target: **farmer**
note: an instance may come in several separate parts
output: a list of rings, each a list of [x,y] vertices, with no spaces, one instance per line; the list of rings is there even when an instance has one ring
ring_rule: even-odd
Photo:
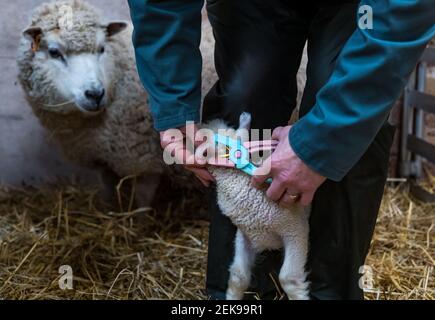
[[[206,5],[216,40],[215,60],[219,79],[204,100],[203,119],[223,118],[235,126],[241,112],[247,111],[252,114],[252,128],[275,129],[273,138],[279,140],[279,145],[271,157],[271,170],[269,176],[257,176],[251,180],[257,188],[269,177],[274,180],[267,191],[267,196],[285,207],[297,201],[305,205],[312,203],[310,226],[310,250],[308,267],[312,299],[361,299],[364,295],[359,285],[360,271],[368,251],[386,179],[389,153],[395,129],[387,121],[389,113],[428,42],[435,34],[435,6],[432,0],[400,0],[324,1],[307,0],[304,7],[299,1],[266,0],[209,0]],[[186,121],[199,121],[201,93],[201,57],[199,49],[202,0],[128,0],[135,29],[134,40],[139,74],[150,96],[155,128],[162,133],[171,128],[186,129]],[[211,298],[222,299],[225,295],[236,227],[220,213],[214,198],[212,205],[207,278],[207,291]],[[265,299],[275,297],[275,287],[269,275],[277,272],[281,263],[280,252],[268,252],[261,256],[255,270],[251,289]],[[304,46],[308,40],[307,82],[300,109],[300,120],[291,127],[286,125],[296,104],[296,76]],[[206,186],[214,180],[200,165],[188,165]],[[373,22],[360,26],[358,22],[360,8],[373,12]],[[171,142],[162,141],[163,148]]]

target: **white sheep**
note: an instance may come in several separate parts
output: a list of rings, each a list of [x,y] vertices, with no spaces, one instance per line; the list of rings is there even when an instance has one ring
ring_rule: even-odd
[[[67,158],[80,165],[99,169],[108,195],[121,177],[137,175],[137,191],[141,205],[147,206],[152,199],[162,173],[169,168],[163,164],[158,134],[153,128],[147,94],[143,88],[137,73],[133,46],[131,40],[132,28],[130,23],[118,22],[103,24],[95,9],[86,2],[78,0],[66,0],[43,4],[35,10],[30,25],[23,33],[18,52],[19,79],[30,105],[42,124],[59,144]],[[204,58],[205,74],[204,90],[208,89],[216,78],[214,70],[212,51],[208,49]],[[204,33],[205,45],[211,42],[212,34],[210,30]]]
[[[235,250],[234,259],[230,268],[230,276],[226,298],[232,300],[238,300],[243,298],[244,293],[249,287],[252,267],[255,262],[255,255],[263,251],[284,248],[284,259],[279,276],[280,283],[289,298],[297,300],[308,299],[308,283],[306,279],[305,265],[307,260],[309,227],[308,223],[310,208],[295,204],[291,209],[285,209],[267,198],[264,191],[252,187],[250,177],[240,170],[211,166],[209,168],[216,180],[218,204],[223,214],[230,218],[234,225],[238,228],[235,241]],[[221,120],[214,120],[203,126],[217,133],[224,129],[224,135],[246,141],[247,135],[239,130],[248,129],[250,122],[250,115],[244,112],[240,118],[240,127],[238,131],[231,129]],[[227,151],[218,146],[217,152],[220,156]]]

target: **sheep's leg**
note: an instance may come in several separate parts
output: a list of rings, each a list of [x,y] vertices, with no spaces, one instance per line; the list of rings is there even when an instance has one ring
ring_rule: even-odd
[[[309,296],[308,283],[306,279],[305,265],[306,263],[308,248],[308,241],[307,237],[300,237],[293,234],[292,237],[284,238],[284,261],[280,271],[279,278],[281,285],[290,300],[308,300]]]
[[[100,194],[104,202],[108,204],[113,207],[116,207],[117,203],[116,187],[120,179],[113,171],[107,168],[99,169],[101,186]]]
[[[145,208],[146,207],[150,207],[154,198],[161,179],[161,174],[155,173],[147,173],[137,178],[136,185],[136,190],[135,194],[136,204],[139,207]]]
[[[246,238],[240,230],[238,230],[236,235],[235,244],[235,253],[234,260],[230,268],[230,277],[228,283],[228,288],[226,294],[226,300],[239,300],[243,299],[244,293],[248,288],[250,283],[252,265],[253,265],[255,258],[255,252],[250,244],[249,239]]]

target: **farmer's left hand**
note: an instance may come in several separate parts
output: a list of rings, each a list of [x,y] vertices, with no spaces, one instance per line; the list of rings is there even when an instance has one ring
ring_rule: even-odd
[[[257,171],[257,175],[252,178],[252,184],[258,188],[262,187],[268,178],[274,179],[267,191],[267,196],[272,200],[277,202],[284,207],[289,207],[296,202],[300,202],[304,206],[310,204],[318,187],[327,179],[317,173],[304,164],[302,160],[295,154],[289,143],[289,133],[291,126],[279,127],[275,129],[271,138],[280,142],[272,154]]]

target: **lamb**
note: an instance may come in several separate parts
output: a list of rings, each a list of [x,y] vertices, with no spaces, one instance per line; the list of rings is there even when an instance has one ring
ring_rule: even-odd
[[[218,204],[223,214],[229,217],[238,230],[236,235],[234,259],[230,268],[230,275],[226,297],[230,300],[238,300],[243,298],[244,293],[249,287],[252,267],[255,261],[256,254],[266,250],[270,250],[284,248],[284,261],[279,276],[280,283],[289,298],[299,300],[308,299],[308,283],[306,279],[305,267],[308,250],[308,238],[309,230],[308,221],[311,207],[303,207],[297,204],[290,209],[282,208],[267,198],[264,191],[256,189],[250,185],[250,177],[241,171],[234,169],[210,166],[209,169],[216,179]],[[243,133],[243,129],[248,129],[250,122],[250,116],[247,112],[240,115],[240,126],[238,130],[231,129],[221,120],[214,120],[203,126],[215,133],[224,131],[224,135],[234,139],[239,137],[244,143],[248,135]],[[227,152],[218,146],[217,150],[218,156]]]
[[[137,73],[133,46],[131,41],[132,27],[130,23],[115,21],[104,25],[95,9],[86,2],[79,0],[64,0],[43,4],[35,10],[29,27],[23,32],[18,51],[19,80],[26,94],[27,100],[41,123],[59,144],[67,158],[77,164],[87,167],[97,168],[101,173],[108,197],[121,177],[138,176],[136,190],[142,206],[147,206],[151,201],[162,174],[173,170],[163,164],[158,133],[153,129],[147,94],[143,88]],[[209,83],[213,82],[216,77],[211,66],[204,69]],[[214,65],[210,49],[204,63]],[[210,30],[204,37],[212,38]]]

